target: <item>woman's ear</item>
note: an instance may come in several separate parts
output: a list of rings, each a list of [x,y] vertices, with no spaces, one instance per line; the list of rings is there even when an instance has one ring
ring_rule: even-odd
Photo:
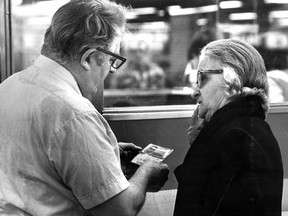
[[[96,51],[95,49],[89,49],[85,52],[84,53],[81,58],[81,62],[80,63],[83,68],[87,71],[90,70],[90,55]]]

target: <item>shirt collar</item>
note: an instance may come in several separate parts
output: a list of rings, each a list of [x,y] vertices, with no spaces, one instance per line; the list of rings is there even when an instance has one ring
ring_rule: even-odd
[[[49,74],[48,76],[56,76],[62,80],[66,81],[77,93],[82,95],[82,94],[78,86],[77,82],[72,74],[65,68],[61,65],[55,61],[43,55],[41,55],[34,61],[33,65],[44,70],[44,74],[46,70]]]

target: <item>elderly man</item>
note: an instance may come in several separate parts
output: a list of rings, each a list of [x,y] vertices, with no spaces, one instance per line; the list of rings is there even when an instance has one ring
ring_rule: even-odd
[[[126,59],[119,55],[121,37],[125,30],[125,7],[106,0],[72,0],[57,10],[50,25],[46,32],[40,56],[30,67],[10,77],[0,85],[0,96],[2,100],[0,107],[0,211],[6,215],[106,215],[136,215],[144,203],[146,191],[154,192],[161,189],[167,179],[168,171],[167,165],[158,163],[148,162],[141,165],[130,179],[126,179],[121,169],[120,154],[124,150],[140,151],[135,145],[129,144],[122,145],[121,150],[115,137],[108,124],[91,103],[91,99],[110,71],[114,71],[124,63]]]

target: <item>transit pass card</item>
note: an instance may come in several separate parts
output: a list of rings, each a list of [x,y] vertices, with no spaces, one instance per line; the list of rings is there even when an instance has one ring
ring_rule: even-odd
[[[158,145],[153,144],[149,144],[137,155],[133,158],[131,162],[136,164],[140,165],[145,162],[148,161],[162,162],[166,157],[172,153],[173,149],[166,148]]]

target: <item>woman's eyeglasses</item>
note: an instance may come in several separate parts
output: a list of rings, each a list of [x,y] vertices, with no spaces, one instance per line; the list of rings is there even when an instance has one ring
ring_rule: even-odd
[[[121,56],[111,52],[98,47],[97,49],[96,47],[97,50],[101,52],[109,55],[115,58],[110,59],[111,65],[112,68],[117,69],[119,69],[125,62],[126,60],[127,59]]]
[[[204,83],[207,78],[207,75],[205,74],[221,74],[223,73],[223,69],[219,69],[217,70],[210,70],[198,71],[197,74],[197,80],[196,85],[197,83],[198,87],[201,87],[203,83]]]

